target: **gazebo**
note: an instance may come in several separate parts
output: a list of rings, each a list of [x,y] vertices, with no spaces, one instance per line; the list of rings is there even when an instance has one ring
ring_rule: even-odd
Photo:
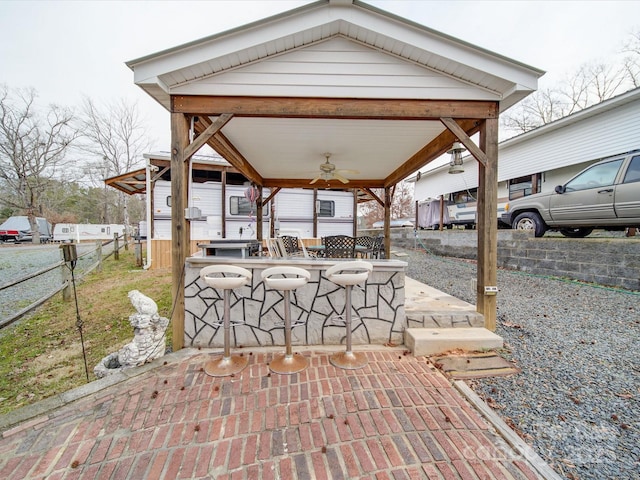
[[[362,190],[385,207],[385,247],[388,253],[391,194],[396,184],[450,149],[457,139],[477,160],[479,168],[477,223],[478,246],[477,311],[484,316],[486,329],[494,330],[496,318],[497,236],[496,212],[498,115],[537,89],[537,80],[544,72],[355,0],[322,0],[237,28],[128,62],[136,83],[171,113],[172,231],[173,315],[174,349],[183,348],[181,333],[184,329],[184,264],[189,252],[189,231],[187,218],[189,159],[207,143],[259,189],[270,187],[273,195],[282,187],[323,188],[352,188]],[[329,161],[340,175],[320,171],[320,165]],[[384,189],[383,199],[373,193],[372,189]],[[479,133],[477,146],[471,137]]]

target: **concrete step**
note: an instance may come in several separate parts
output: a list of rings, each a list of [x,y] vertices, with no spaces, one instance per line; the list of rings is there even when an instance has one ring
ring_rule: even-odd
[[[485,349],[490,349],[501,348],[503,345],[503,338],[484,328],[476,327],[459,327],[457,328],[407,328],[405,331],[405,346],[411,351],[414,356],[429,356],[438,354],[455,349],[461,349],[467,351],[477,351]]]
[[[484,317],[477,312],[475,306],[413,279],[405,276],[405,311],[408,328],[415,328],[484,327]]]

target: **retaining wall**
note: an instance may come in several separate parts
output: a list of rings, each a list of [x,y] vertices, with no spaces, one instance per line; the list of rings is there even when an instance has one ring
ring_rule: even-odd
[[[498,230],[498,267],[538,274],[558,276],[576,280],[640,291],[640,237],[594,238],[573,239],[562,237],[549,237],[535,238],[532,232],[509,230]],[[391,246],[407,248],[423,247],[438,255],[472,259],[477,259],[477,232],[473,230],[417,230],[417,237],[412,228],[394,228],[391,233]],[[378,235],[380,230],[372,230],[360,234]]]

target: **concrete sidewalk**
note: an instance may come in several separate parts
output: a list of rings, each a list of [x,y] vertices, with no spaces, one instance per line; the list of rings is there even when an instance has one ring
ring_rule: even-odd
[[[311,360],[308,370],[289,376],[270,374],[267,364],[278,349],[248,349],[242,352],[250,357],[249,367],[235,377],[213,378],[201,371],[211,352],[184,349],[138,369],[104,379],[0,418],[0,479],[173,479],[178,478],[237,479],[408,479],[412,478],[519,479],[548,478],[539,459],[517,453],[440,372],[424,359],[411,356],[401,347],[356,348],[366,352],[369,363],[364,369],[347,371],[334,368],[328,361],[328,352],[337,348],[301,352]]]

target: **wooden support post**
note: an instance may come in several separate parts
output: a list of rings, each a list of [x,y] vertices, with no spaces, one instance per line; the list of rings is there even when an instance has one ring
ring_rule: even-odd
[[[313,191],[313,234],[312,232],[313,238],[317,238],[318,236],[318,192],[316,188],[314,188]]]
[[[189,141],[189,123],[185,115],[177,113],[171,113],[171,184],[172,206],[171,210],[172,220],[172,293],[173,304],[171,321],[172,325],[172,340],[173,352],[182,349],[184,345],[185,300],[184,293],[184,268],[189,249],[189,237],[188,226],[185,216],[185,209],[188,204],[188,162],[184,155],[184,151]]]
[[[257,216],[256,225],[256,239],[261,243],[263,239],[263,187],[260,185],[258,185],[258,196],[256,200],[256,218]]]
[[[439,217],[439,231],[443,231],[444,227],[444,197],[442,194],[440,197],[440,201],[439,208],[440,206]]]
[[[358,214],[357,216],[358,210],[358,189],[352,189],[353,197],[353,232],[352,236],[355,237],[358,235]]]
[[[479,178],[477,212],[478,241],[477,282],[477,311],[483,315],[485,328],[495,332],[496,327],[497,305],[497,292],[493,289],[497,287],[497,184],[498,140],[498,119],[488,119],[483,122],[480,131],[480,147],[486,154],[486,166],[479,162]]]
[[[390,258],[391,234],[390,221],[392,197],[392,191],[391,187],[385,187],[384,194],[385,194],[384,203],[384,242],[385,258]]]
[[[226,229],[226,189],[227,181],[226,170],[221,171],[221,233],[221,238],[227,238]]]
[[[117,232],[115,233],[114,234],[114,258],[115,260],[119,260],[119,240]]]

